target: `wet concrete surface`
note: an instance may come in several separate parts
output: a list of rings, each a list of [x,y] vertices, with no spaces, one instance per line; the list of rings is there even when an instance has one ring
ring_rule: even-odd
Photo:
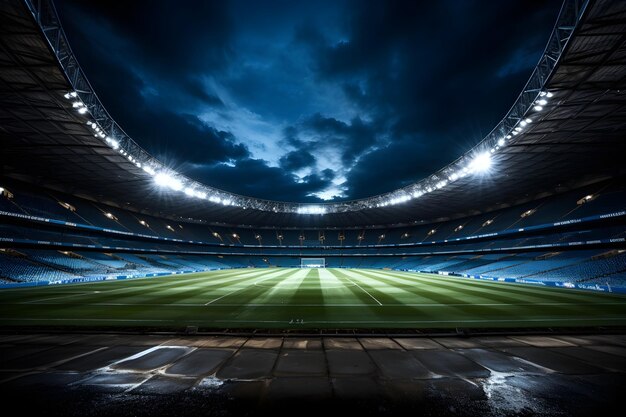
[[[5,407],[16,406],[25,414],[76,416],[122,415],[126,416],[257,415],[317,415],[341,413],[348,415],[485,416],[559,416],[620,415],[621,396],[626,384],[626,337],[622,335],[527,335],[464,337],[287,337],[184,336],[115,334],[50,334],[10,335],[0,335],[0,399]]]

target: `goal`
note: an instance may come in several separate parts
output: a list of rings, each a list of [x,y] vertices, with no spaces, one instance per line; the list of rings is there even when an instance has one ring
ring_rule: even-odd
[[[301,268],[325,268],[325,258],[301,258]]]

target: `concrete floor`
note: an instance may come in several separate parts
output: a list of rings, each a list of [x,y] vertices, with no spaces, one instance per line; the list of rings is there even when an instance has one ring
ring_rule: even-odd
[[[0,336],[0,393],[4,407],[16,403],[24,412],[35,411],[42,415],[98,416],[103,415],[151,416],[160,415],[316,415],[333,412],[344,412],[353,415],[394,415],[400,412],[416,415],[563,416],[613,413],[612,407],[620,404],[626,384],[626,335],[524,335],[469,337],[259,337],[131,335],[113,334],[4,334]]]

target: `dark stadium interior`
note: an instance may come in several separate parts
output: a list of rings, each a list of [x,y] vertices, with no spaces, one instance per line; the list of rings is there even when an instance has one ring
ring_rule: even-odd
[[[543,55],[520,94],[501,122],[479,143],[439,171],[396,190],[356,200],[309,203],[254,198],[206,186],[168,168],[129,137],[104,108],[73,53],[52,0],[8,0],[0,4],[0,391],[3,404],[46,415],[318,415],[332,410],[353,415],[423,415],[544,416],[617,414],[626,377],[626,3],[613,0],[565,0]],[[486,175],[479,172],[480,159],[487,160]]]

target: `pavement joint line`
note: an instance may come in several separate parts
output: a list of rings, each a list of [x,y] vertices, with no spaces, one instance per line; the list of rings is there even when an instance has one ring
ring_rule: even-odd
[[[103,346],[101,347],[93,350],[80,354],[67,358],[62,359],[52,363],[46,364],[46,366],[37,369],[45,370],[50,368],[54,368],[54,367],[76,359],[96,353],[103,350],[108,349],[108,346]]]

